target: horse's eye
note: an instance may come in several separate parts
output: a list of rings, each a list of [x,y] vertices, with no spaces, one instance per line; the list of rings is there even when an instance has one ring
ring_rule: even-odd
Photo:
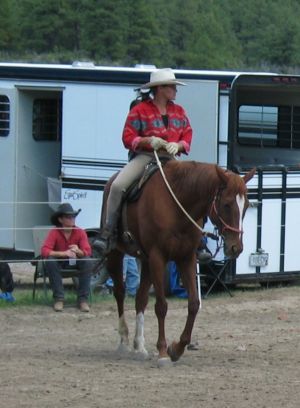
[[[224,203],[223,207],[224,207],[225,210],[229,210],[231,207],[232,206],[228,203]]]

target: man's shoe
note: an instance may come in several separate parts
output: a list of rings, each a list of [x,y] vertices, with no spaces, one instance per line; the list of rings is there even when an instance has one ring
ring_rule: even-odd
[[[63,311],[63,307],[64,307],[63,301],[57,301],[55,302],[53,307],[56,312],[61,312]]]
[[[90,308],[88,304],[86,303],[88,302],[80,302],[79,304],[79,308],[81,312],[89,312],[90,310]]]

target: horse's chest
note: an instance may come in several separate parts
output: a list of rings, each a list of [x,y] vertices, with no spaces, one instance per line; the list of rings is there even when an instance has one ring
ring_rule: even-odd
[[[190,234],[183,234],[177,233],[170,236],[166,239],[164,243],[165,249],[166,249],[174,256],[178,256],[182,257],[190,255],[191,252],[195,252],[198,247],[200,244],[200,239],[197,233],[197,237]]]

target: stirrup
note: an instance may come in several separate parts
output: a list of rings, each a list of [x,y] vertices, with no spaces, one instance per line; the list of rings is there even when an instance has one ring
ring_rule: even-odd
[[[101,238],[94,240],[92,246],[95,250],[102,254],[105,254],[109,252],[111,248],[110,248],[111,246],[110,241],[111,241],[108,237],[104,238],[101,237]]]

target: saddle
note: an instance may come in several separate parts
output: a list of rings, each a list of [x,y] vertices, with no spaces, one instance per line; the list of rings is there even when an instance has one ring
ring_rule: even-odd
[[[143,172],[143,174],[139,180],[137,180],[129,187],[124,195],[123,201],[123,206],[125,205],[124,204],[134,202],[138,200],[142,192],[143,188],[146,183],[159,168],[156,161],[154,159],[145,166],[144,174]],[[171,158],[169,157],[163,157],[160,160],[163,167]]]

